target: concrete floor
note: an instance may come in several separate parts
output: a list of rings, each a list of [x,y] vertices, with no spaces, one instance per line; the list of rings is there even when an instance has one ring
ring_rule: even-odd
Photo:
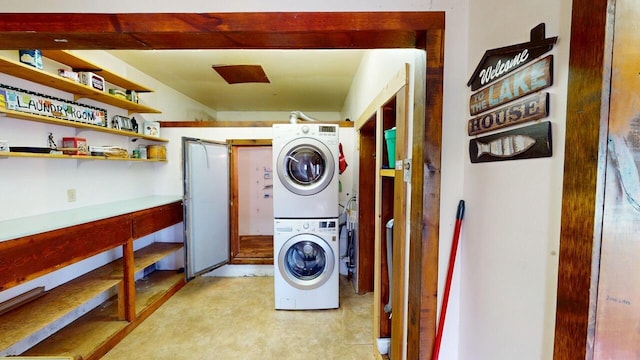
[[[106,360],[137,359],[149,360],[176,359],[280,359],[333,359],[348,360],[373,359],[372,330],[372,294],[356,295],[350,283],[344,277],[340,277],[340,308],[331,310],[275,311],[273,299],[273,277],[199,277],[190,282],[170,299],[107,354],[102,358]]]

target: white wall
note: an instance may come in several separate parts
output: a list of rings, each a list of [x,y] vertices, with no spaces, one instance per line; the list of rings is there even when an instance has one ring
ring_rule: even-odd
[[[157,163],[136,163],[109,161],[97,161],[7,158],[0,162],[3,175],[0,179],[0,198],[10,206],[0,207],[0,220],[19,217],[113,201],[122,200],[154,194],[154,189],[150,184],[155,176],[155,171],[164,165]],[[145,120],[156,120],[170,118],[184,119],[189,109],[213,112],[214,110],[196,102],[101,51],[77,51],[78,55],[108,69],[128,77],[155,90],[155,92],[140,94],[140,102],[160,110],[163,114],[133,114],[140,124]],[[49,132],[53,133],[55,142],[60,146],[62,137],[75,136],[86,138],[89,145],[113,145],[132,150],[142,143],[151,143],[142,140],[133,142],[131,138],[67,127],[3,118],[0,124],[0,138],[10,141],[10,146],[47,146],[47,136]],[[71,94],[0,73],[0,83],[73,101]],[[125,110],[87,99],[79,99],[78,102],[106,109],[109,120],[115,115],[129,116]],[[55,73],[60,64],[44,59],[45,70]],[[67,189],[76,189],[77,202],[67,202]],[[0,51],[0,55],[18,60],[17,51]]]
[[[464,178],[467,209],[461,242],[461,268],[460,359],[552,359],[553,346],[563,168],[568,56],[571,13],[571,2],[554,0],[526,1],[483,0],[470,2],[468,78],[486,50],[528,41],[530,29],[544,21],[547,37],[558,36],[558,43],[551,52],[554,56],[553,85],[550,89],[550,113],[548,118],[552,123],[553,157],[489,163],[471,164],[467,154],[465,160]],[[466,121],[471,118],[468,112],[460,120],[459,132],[463,134]],[[458,145],[464,148],[469,137]],[[468,106],[467,100],[460,106]]]
[[[218,111],[216,119],[220,121],[288,121],[290,112],[299,109],[293,108],[288,112],[268,111]],[[321,121],[339,121],[344,119],[339,112],[304,112],[304,114],[314,119]]]

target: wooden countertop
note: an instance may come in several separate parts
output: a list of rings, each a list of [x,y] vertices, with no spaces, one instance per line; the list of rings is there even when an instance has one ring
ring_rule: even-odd
[[[24,217],[0,221],[0,241],[4,241],[76,225],[88,222],[120,215],[128,213],[171,203],[182,200],[182,196],[178,195],[171,195],[167,196],[151,196],[99,204],[71,209]]]

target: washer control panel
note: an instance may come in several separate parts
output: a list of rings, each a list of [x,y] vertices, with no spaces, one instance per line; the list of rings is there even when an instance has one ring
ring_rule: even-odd
[[[337,227],[337,221],[335,220],[331,220],[327,221],[320,221],[319,224],[319,228],[322,232],[323,228],[325,230],[332,231],[336,229]]]
[[[337,233],[339,225],[338,223],[338,219],[292,219],[288,220],[275,220],[275,233],[290,233],[294,232],[301,233],[323,233],[330,234]]]

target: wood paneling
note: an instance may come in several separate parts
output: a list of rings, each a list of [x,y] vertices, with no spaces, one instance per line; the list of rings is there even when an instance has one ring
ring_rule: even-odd
[[[414,120],[413,118],[412,184],[423,184],[422,188],[413,186],[411,191],[409,263],[408,273],[409,283],[408,298],[407,359],[427,359],[431,358],[435,337],[437,308],[438,260],[441,165],[443,72],[444,60],[444,31],[429,31],[423,41],[427,52],[425,68],[416,67],[415,79],[426,78],[425,88],[417,87],[415,91]]]
[[[132,215],[132,234],[133,238],[139,238],[183,221],[183,208],[182,203],[174,203],[137,212]]]
[[[407,187],[404,177],[404,170],[394,170],[394,203],[393,255],[392,292],[392,311],[396,314],[404,314],[406,300],[405,283],[406,274],[405,270],[406,258],[406,228],[404,224],[407,214]],[[401,145],[396,147],[396,159],[409,159],[408,140],[408,113],[409,105],[408,86],[404,86],[396,95],[396,143]],[[405,326],[403,317],[396,316],[392,318],[391,327],[392,339],[389,352],[396,358],[395,354],[401,354],[403,350]],[[408,64],[406,74],[410,73]],[[395,219],[400,222],[396,226]]]
[[[245,235],[239,236],[239,240],[237,244],[237,252],[230,262],[233,264],[273,264],[274,254],[273,236],[269,235]]]
[[[0,290],[4,290],[69,265],[127,242],[131,236],[131,229],[128,216],[124,215],[100,221],[47,232],[7,241],[0,242]]]
[[[444,17],[442,12],[418,12],[298,13],[222,13],[180,14],[153,13],[133,14],[74,14],[67,13],[51,14],[0,14],[0,41],[4,48],[23,48],[54,49],[229,49],[238,48],[253,49],[276,48],[286,49],[363,48],[413,48],[417,40],[425,30],[444,28]]]
[[[359,155],[358,170],[359,176],[358,217],[358,227],[356,255],[356,268],[353,270],[357,271],[356,288],[357,293],[362,294],[373,291],[374,287],[373,274],[375,254],[374,248],[375,242],[375,196],[375,183],[376,177],[371,175],[376,170],[376,139],[375,126],[377,117],[375,115],[362,126],[358,137],[359,141]]]
[[[602,199],[598,195],[597,185],[604,173],[606,142],[602,133],[606,127],[606,110],[608,106],[608,96],[607,74],[609,67],[611,26],[607,20],[607,0],[573,0],[567,105],[565,157],[558,279],[557,303],[554,348],[554,359],[589,359],[592,355],[593,326],[590,322],[592,300],[590,295],[597,285],[597,273],[593,273],[594,253],[598,253],[600,238],[600,223],[596,219],[601,218]]]

